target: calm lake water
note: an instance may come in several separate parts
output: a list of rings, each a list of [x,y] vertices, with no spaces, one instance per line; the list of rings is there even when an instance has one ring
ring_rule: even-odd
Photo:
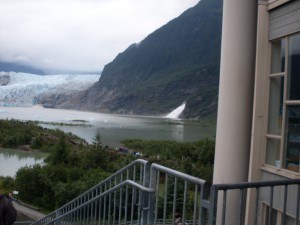
[[[83,124],[79,121],[86,121],[85,126],[70,126],[66,125],[62,126],[58,125],[40,124],[44,127],[51,128],[57,128],[67,132],[71,132],[91,142],[97,133],[98,131],[100,133],[104,144],[111,147],[118,146],[121,140],[129,138],[134,139],[139,138],[149,140],[173,140],[181,142],[196,141],[206,137],[213,138],[215,134],[215,127],[207,126],[205,124],[191,121],[184,121],[168,119],[161,117],[151,117],[131,116],[108,114],[85,112],[68,110],[54,109],[50,109],[39,107],[23,108],[25,107],[0,107],[0,119],[8,119],[27,120],[75,124]]]
[[[44,158],[46,158],[47,154],[45,153],[33,152],[21,151],[23,150],[4,149],[0,148],[0,176],[14,176],[19,168],[26,166],[30,166],[35,164],[39,164],[43,163]]]
[[[210,138],[214,138],[216,128],[206,124],[193,121],[185,121],[168,119],[161,117],[152,117],[132,116],[107,114],[56,109],[49,109],[38,106],[33,107],[0,107],[0,119],[15,119],[25,121],[29,120],[34,121],[53,122],[57,123],[72,124],[77,126],[63,125],[40,124],[44,127],[54,129],[58,128],[66,132],[71,132],[85,139],[91,143],[96,134],[99,132],[101,136],[103,144],[113,148],[121,146],[120,141],[124,139],[132,139],[161,140],[172,140],[182,142],[197,141],[207,137]],[[17,155],[18,160],[8,163],[9,157],[4,158],[0,152],[0,175],[3,175],[3,165],[22,164]],[[81,121],[86,121],[83,126],[78,126],[84,123]],[[14,154],[19,155],[16,151]]]

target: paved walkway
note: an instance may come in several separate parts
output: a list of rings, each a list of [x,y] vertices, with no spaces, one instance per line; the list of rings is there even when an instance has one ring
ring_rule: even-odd
[[[35,221],[40,219],[44,217],[46,215],[33,209],[29,207],[24,204],[24,205],[19,203],[15,201],[13,201],[13,204],[16,209],[18,212],[19,215],[20,213],[24,215],[32,220],[34,220]]]

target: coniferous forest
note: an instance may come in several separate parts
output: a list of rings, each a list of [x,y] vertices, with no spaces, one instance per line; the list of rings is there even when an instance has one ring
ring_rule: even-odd
[[[0,193],[7,193],[13,190],[19,190],[18,199],[47,211],[53,210],[71,200],[137,158],[132,154],[123,154],[102,144],[101,134],[97,134],[91,144],[72,134],[63,132],[59,130],[51,130],[40,127],[36,122],[23,122],[12,120],[0,120],[0,126],[5,129],[0,129],[0,147],[5,148],[18,148],[25,146],[32,151],[41,151],[49,153],[44,165],[26,166],[18,170],[15,177],[0,177]],[[172,141],[124,140],[122,145],[131,151],[137,151],[143,154],[139,157],[151,162],[153,162],[211,181],[214,155],[214,141],[206,139],[197,142],[189,143],[179,143]]]

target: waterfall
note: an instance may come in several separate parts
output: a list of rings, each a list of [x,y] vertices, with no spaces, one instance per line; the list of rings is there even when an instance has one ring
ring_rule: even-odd
[[[165,116],[167,118],[174,119],[178,119],[181,114],[185,108],[186,104],[186,102],[184,102],[184,103]]]

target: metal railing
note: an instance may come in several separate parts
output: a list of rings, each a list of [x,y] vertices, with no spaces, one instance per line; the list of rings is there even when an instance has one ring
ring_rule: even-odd
[[[281,225],[290,223],[292,216],[295,221],[299,221],[300,193],[300,180],[290,180],[244,183],[232,184],[219,184],[209,187],[206,181],[157,164],[151,164],[144,160],[139,159],[131,163],[86,192],[47,216],[32,224],[39,225],[53,224],[60,225],[85,225],[89,224],[98,225],[174,225],[176,215],[181,214],[182,224],[195,225],[223,225],[266,224],[271,225],[274,220],[274,208],[280,213]]]
[[[92,224],[127,224],[129,221],[132,225],[134,220],[138,224],[143,224],[147,225],[146,221],[140,215],[142,214],[138,212],[140,212],[147,207],[138,200],[137,196],[142,196],[145,194],[149,194],[154,192],[154,189],[147,188],[132,181],[126,180],[108,190],[107,190],[95,197],[83,203],[77,207],[49,221],[48,222],[46,217],[35,224],[57,224],[66,225],[64,224],[76,225],[83,224],[81,225]],[[133,196],[131,204],[128,200],[130,195]],[[112,202],[112,198],[114,199]]]
[[[203,214],[206,221],[209,202],[206,197],[206,181],[156,164],[150,165],[146,160],[136,160],[116,173],[70,202],[42,219],[34,223],[35,225],[58,224],[97,224],[101,225],[112,224],[125,224],[123,225],[132,224],[152,225],[157,224],[166,225],[171,223],[174,224],[174,218],[176,213],[181,213],[183,221],[189,221],[189,224],[199,224]]]
[[[188,225],[202,224],[206,224],[209,206],[208,197],[208,188],[206,184],[206,181],[180,172],[157,164],[151,164],[150,188],[155,189],[155,199],[149,200],[152,214],[148,213],[150,224],[160,224],[164,225],[169,224],[169,220],[174,225],[176,214],[181,214],[182,224],[184,224],[189,221]]]
[[[72,211],[80,207],[86,203],[96,198],[102,194],[110,190],[117,185],[127,180],[130,180],[137,184],[142,185],[146,187],[149,180],[149,162],[141,159],[138,159],[129,164],[106,179],[101,182],[97,185],[85,192],[73,200],[48,215],[42,219],[32,224],[42,225],[43,224],[51,224],[52,221],[57,221],[57,218],[60,218],[64,215],[68,215]],[[109,200],[111,200],[111,196],[108,196]],[[104,201],[107,201],[106,197]]]
[[[217,184],[212,186],[211,191],[211,204],[209,225],[228,225],[235,224],[239,225],[248,224],[252,224],[256,225],[261,224],[267,225],[278,224],[284,225],[292,223],[296,225],[300,224],[299,218],[300,204],[300,179],[295,179],[291,180],[269,181],[230,184]],[[226,215],[228,210],[231,210],[230,217]],[[238,204],[232,204],[232,202],[238,202]],[[287,223],[287,219],[289,219],[289,223]],[[232,213],[233,209],[235,213]],[[232,215],[236,215],[233,218]]]

